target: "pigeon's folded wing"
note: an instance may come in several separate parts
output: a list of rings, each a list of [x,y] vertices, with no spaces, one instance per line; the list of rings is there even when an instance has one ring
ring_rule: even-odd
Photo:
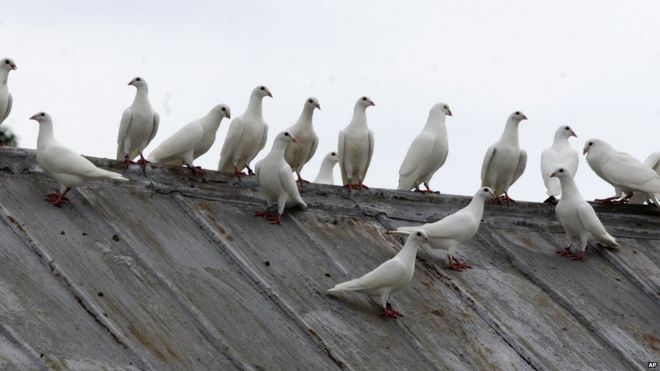
[[[166,161],[172,157],[190,151],[194,151],[195,147],[203,137],[204,133],[203,129],[194,123],[185,126],[168,138],[150,153],[150,160],[155,162]]]
[[[517,166],[513,175],[510,185],[516,182],[520,177],[523,173],[526,167],[527,157],[527,155],[526,151],[522,150],[520,152],[518,161]]]
[[[281,183],[282,187],[292,200],[294,200],[300,204],[306,206],[299,193],[298,188],[294,179],[292,170],[290,166],[285,163],[281,168],[279,174],[279,180]]]
[[[609,156],[609,157],[602,167],[603,176],[611,181],[615,184],[621,185],[625,185],[631,188],[655,193],[660,191],[660,180],[656,172],[635,159],[627,153],[617,152]]]
[[[53,144],[44,149],[43,153],[41,154],[42,160],[51,171],[55,173],[65,174],[86,177],[93,177],[97,175],[99,169],[95,165],[85,158],[65,147],[58,144]]]
[[[406,178],[416,177],[416,174],[419,170],[426,162],[436,160],[430,157],[433,151],[434,139],[431,135],[419,134],[413,141],[404,159],[399,171],[399,177],[408,179]]]
[[[341,129],[338,136],[338,156],[340,163],[340,169],[342,180],[342,184],[345,185],[348,183],[348,176],[345,169],[345,155],[344,151],[345,141],[345,132]]]
[[[125,155],[124,150],[125,152],[124,142],[132,121],[132,113],[129,107],[124,110],[121,118],[117,141],[118,146],[117,147],[117,155],[116,160],[123,160]]]
[[[12,107],[13,100],[11,94],[8,94],[8,99],[5,111],[3,117],[0,117],[0,123],[2,123],[9,115],[11,111]]]
[[[496,151],[495,146],[491,146],[487,151],[483,160],[481,174],[482,186],[487,186],[489,185],[483,183],[489,178],[488,177],[491,165],[492,160],[495,155]]]
[[[223,144],[221,151],[221,162],[219,165],[219,170],[225,171],[232,167],[231,160],[231,155],[235,152],[242,137],[244,127],[242,117],[238,116],[232,120]]]
[[[403,263],[395,259],[390,259],[371,271],[359,278],[340,284],[336,286],[337,289],[353,291],[366,290],[373,290],[386,287],[398,286],[402,280],[405,279],[406,269]]]
[[[151,131],[149,142],[151,142],[157,133],[159,126],[159,120],[160,122],[159,114],[156,112],[154,112],[153,122],[152,133]]]

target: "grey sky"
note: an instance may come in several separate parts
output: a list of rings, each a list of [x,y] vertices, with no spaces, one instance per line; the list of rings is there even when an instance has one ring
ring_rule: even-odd
[[[514,199],[541,201],[546,198],[539,167],[540,152],[551,144],[556,126],[570,124],[580,137],[571,141],[580,152],[585,140],[596,136],[642,160],[651,152],[660,151],[654,131],[660,121],[660,26],[660,2],[570,1],[543,2],[515,1],[434,1],[426,2],[354,1],[206,2],[126,1],[98,2],[76,1],[5,1],[0,16],[0,57],[11,56],[19,67],[8,79],[14,102],[13,112],[5,123],[17,133],[22,147],[36,148],[37,124],[27,118],[41,109],[52,113],[58,139],[83,154],[113,158],[119,121],[123,109],[131,103],[135,89],[125,84],[138,74],[149,82],[151,102],[161,115],[161,129],[146,154],[180,126],[204,115],[216,103],[227,103],[235,116],[244,111],[252,87],[264,83],[275,96],[264,101],[264,116],[270,127],[268,149],[275,134],[296,122],[306,96],[317,96],[323,109],[315,116],[315,127],[321,139],[316,156],[302,173],[313,180],[324,154],[336,148],[338,131],[348,124],[356,98],[367,94],[377,105],[368,110],[368,121],[376,136],[374,158],[364,184],[394,189],[398,181],[398,168],[412,139],[421,130],[432,103],[447,101],[455,115],[447,120],[450,148],[447,162],[432,179],[432,187],[445,193],[470,194],[479,186],[481,162],[487,147],[499,138],[509,113],[520,109],[530,118],[520,125],[521,146],[529,152],[527,170],[509,192]],[[611,188],[593,173],[582,156],[576,180],[586,198],[613,194]],[[197,164],[214,170],[229,122],[222,123],[215,146]]]

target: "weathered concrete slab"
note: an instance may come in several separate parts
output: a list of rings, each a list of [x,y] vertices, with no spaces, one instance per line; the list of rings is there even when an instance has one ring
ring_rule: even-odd
[[[308,185],[302,193],[310,208],[287,213],[283,227],[270,225],[251,215],[264,204],[252,178],[241,182],[210,171],[204,179],[194,179],[183,169],[155,167],[145,173],[108,160],[94,159],[99,165],[122,172],[133,181],[126,183],[95,182],[72,192],[72,204],[56,209],[41,199],[56,184],[36,169],[32,150],[0,149],[0,242],[0,368],[7,369],[327,369],[517,369],[645,369],[648,361],[660,359],[660,211],[642,206],[595,207],[602,220],[623,245],[620,251],[592,248],[585,264],[554,255],[566,242],[550,205],[521,203],[508,207],[488,204],[478,236],[458,251],[475,268],[459,273],[443,269],[444,253],[420,251],[412,285],[392,299],[405,316],[397,321],[380,318],[375,302],[358,294],[329,297],[324,292],[338,282],[363,274],[399,251],[401,240],[385,233],[389,228],[437,220],[465,205],[470,198],[383,190],[349,193],[339,187]]]

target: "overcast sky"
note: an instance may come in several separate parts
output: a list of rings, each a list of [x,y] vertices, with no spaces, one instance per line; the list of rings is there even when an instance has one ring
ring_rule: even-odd
[[[14,108],[5,124],[18,134],[21,147],[36,148],[37,124],[27,118],[41,109],[53,115],[57,139],[84,155],[114,157],[120,114],[133,100],[135,89],[126,85],[132,77],[141,76],[149,82],[151,103],[161,116],[160,130],[145,154],[181,126],[205,114],[214,104],[227,103],[235,116],[244,112],[252,87],[262,84],[268,86],[275,98],[264,100],[264,116],[270,127],[268,145],[257,158],[269,151],[274,134],[295,123],[306,97],[316,95],[322,106],[313,123],[321,139],[316,156],[303,170],[304,177],[314,179],[323,155],[336,148],[338,131],[348,125],[356,98],[367,94],[377,105],[368,110],[368,125],[375,133],[375,153],[365,184],[374,187],[397,188],[399,167],[410,143],[425,123],[429,108],[436,102],[447,102],[455,115],[447,120],[450,150],[447,162],[432,179],[432,188],[446,193],[470,195],[479,187],[482,158],[488,146],[500,137],[508,114],[521,109],[530,119],[520,124],[521,147],[529,152],[526,172],[509,190],[513,199],[540,201],[547,198],[540,174],[540,152],[551,145],[554,132],[559,125],[571,125],[579,137],[570,141],[580,152],[585,141],[596,136],[643,161],[650,152],[660,151],[656,131],[660,123],[660,4],[656,1],[414,1],[207,1],[3,1],[0,17],[0,57],[12,57],[19,67],[9,77],[9,88],[14,97]],[[577,180],[584,197],[611,196],[612,188],[594,174],[582,155]],[[229,122],[223,121],[214,146],[197,164],[215,170]]]

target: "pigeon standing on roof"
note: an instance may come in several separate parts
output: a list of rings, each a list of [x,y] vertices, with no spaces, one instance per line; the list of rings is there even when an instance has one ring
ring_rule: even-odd
[[[362,292],[370,296],[379,298],[383,311],[382,315],[388,317],[395,319],[403,315],[392,307],[389,301],[390,296],[394,293],[406,287],[410,282],[413,276],[415,268],[415,260],[418,249],[421,244],[429,242],[429,238],[425,232],[421,230],[412,230],[403,247],[397,255],[383,263],[373,270],[360,277],[337,285],[327,292],[333,294],[338,292],[347,291],[355,291]]]
[[[433,223],[428,223],[421,226],[400,227],[395,230],[387,232],[394,234],[408,234],[415,230],[422,230],[426,232],[431,241],[431,247],[435,249],[443,249],[447,250],[447,268],[459,271],[470,268],[470,265],[455,258],[454,254],[456,249],[460,244],[469,240],[476,234],[480,225],[486,200],[494,198],[495,194],[490,187],[482,187],[476,192],[471,201],[466,207]]]
[[[212,108],[207,115],[184,126],[158,146],[149,156],[152,162],[158,163],[178,165],[183,164],[190,168],[195,176],[201,176],[205,173],[200,168],[193,165],[193,160],[199,157],[208,151],[215,141],[217,131],[223,118],[230,118],[231,114],[228,105],[221,104]]]
[[[3,58],[0,62],[0,126],[11,112],[13,100],[12,96],[8,90],[7,84],[9,72],[17,69],[17,67],[13,60],[9,58]]]
[[[240,182],[242,174],[242,169],[247,168],[249,176],[255,174],[249,166],[250,163],[265,146],[267,140],[268,126],[263,118],[262,109],[262,101],[265,96],[272,97],[270,90],[264,86],[259,86],[254,88],[251,94],[248,106],[245,112],[241,115],[236,117],[232,120],[222,148],[218,168],[219,172],[231,173],[237,176]]]
[[[451,110],[447,104],[443,103],[438,103],[431,108],[426,124],[422,131],[413,141],[399,170],[399,190],[410,190],[414,188],[416,192],[420,192],[419,185],[423,183],[426,189],[424,192],[432,192],[429,185],[430,179],[439,168],[444,165],[448,154],[448,141],[445,120],[446,116],[452,116]]]
[[[560,195],[561,191],[561,186],[559,180],[555,177],[551,178],[550,175],[553,171],[561,167],[567,170],[574,177],[577,171],[579,160],[579,153],[569,144],[568,139],[571,137],[577,137],[574,131],[568,126],[560,126],[556,131],[554,137],[553,145],[549,148],[543,151],[541,155],[541,171],[543,180],[546,187],[548,197],[544,202],[553,204],[557,202],[556,197]]]
[[[122,160],[129,165],[136,156],[140,156],[138,162],[144,169],[149,162],[143,157],[143,151],[153,139],[158,131],[159,123],[159,117],[158,113],[154,111],[149,101],[148,94],[148,86],[145,80],[140,77],[136,77],[127,84],[136,87],[136,94],[132,104],[122,114],[118,136],[118,143],[116,159],[120,161]]]
[[[68,201],[66,194],[73,187],[78,186],[87,181],[107,179],[125,181],[129,181],[120,174],[98,168],[88,160],[59,143],[53,136],[53,124],[50,115],[44,112],[40,112],[32,116],[30,119],[39,122],[39,129],[37,143],[37,163],[45,172],[57,180],[60,185],[60,191],[49,194],[45,199],[55,206],[60,206]]]
[[[312,122],[314,110],[321,108],[317,98],[311,97],[306,100],[301,114],[296,123],[286,130],[290,133],[297,139],[298,143],[287,146],[285,153],[285,159],[289,164],[297,175],[298,179],[297,181],[301,183],[309,183],[302,178],[300,173],[304,165],[311,160],[315,153],[317,148],[319,139],[313,128]]]
[[[320,169],[318,174],[313,183],[323,184],[334,185],[334,176],[333,171],[334,167],[339,161],[337,153],[333,151],[327,154],[322,161]]]
[[[290,133],[286,131],[278,134],[275,139],[270,153],[262,159],[258,161],[255,168],[256,172],[256,180],[267,201],[267,206],[266,210],[255,213],[255,216],[260,216],[271,220],[271,224],[281,224],[283,212],[287,203],[291,202],[306,209],[307,206],[301,197],[295,182],[291,168],[284,158],[284,154],[287,146],[291,143],[296,143],[297,139]],[[278,208],[276,217],[269,210],[275,206]]]
[[[374,148],[374,137],[373,132],[367,127],[366,109],[370,106],[375,106],[375,103],[369,98],[365,96],[358,99],[355,104],[353,116],[349,124],[345,129],[340,131],[338,141],[339,166],[341,171],[343,185],[349,189],[369,189],[363,183],[365,177],[370,164]]]
[[[550,177],[556,177],[560,180],[562,191],[562,196],[555,209],[556,215],[566,234],[570,241],[570,245],[563,250],[556,253],[563,256],[574,256],[574,260],[579,260],[584,261],[587,247],[589,241],[596,241],[610,248],[616,248],[619,246],[615,239],[607,232],[597,216],[592,206],[584,200],[576,186],[572,176],[567,169],[560,168],[554,171]],[[577,244],[580,251],[575,255],[572,254],[571,249],[572,244]]]
[[[509,116],[503,133],[499,141],[492,145],[487,151],[483,161],[481,175],[482,185],[493,189],[498,198],[498,202],[505,201],[508,203],[515,201],[508,196],[508,189],[523,173],[526,165],[527,155],[524,150],[520,150],[519,143],[518,129],[519,123],[527,118],[521,111],[516,111]]]
[[[621,195],[617,195],[608,198],[595,200],[607,203],[618,202],[626,202],[637,192],[647,194],[646,198],[657,199],[660,195],[660,176],[657,172],[626,153],[617,151],[607,143],[599,139],[591,139],[586,142],[583,151],[586,156],[588,164],[597,175],[623,193],[623,198],[619,199]]]

